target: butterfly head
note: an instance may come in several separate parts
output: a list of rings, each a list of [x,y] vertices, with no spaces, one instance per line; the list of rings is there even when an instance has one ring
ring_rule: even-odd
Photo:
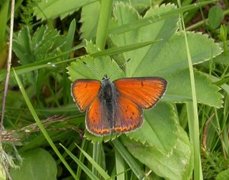
[[[107,75],[106,73],[102,79],[103,80],[109,80],[110,79]]]

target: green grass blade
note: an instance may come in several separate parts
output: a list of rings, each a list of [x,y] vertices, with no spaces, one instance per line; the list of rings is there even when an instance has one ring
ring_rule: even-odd
[[[139,179],[141,179],[145,177],[145,174],[144,173],[137,162],[136,161],[130,154],[126,149],[120,142],[120,141],[116,139],[117,140],[112,141],[114,146],[118,152],[130,167],[134,173],[137,177]]]
[[[99,167],[99,164],[88,154],[81,148],[76,144],[75,144],[80,150],[83,154],[93,166],[99,173],[104,179],[110,179],[111,177],[105,172],[103,168],[102,169],[100,165]]]
[[[119,154],[117,150],[115,150],[115,164],[116,168],[117,180],[125,180],[125,173],[126,169],[125,167],[125,163],[123,159],[120,154]]]
[[[65,166],[66,168],[74,178],[76,177],[73,170],[71,168],[65,160],[55,145],[47,132],[45,128],[41,122],[31,102],[28,97],[26,92],[21,82],[21,81],[16,73],[14,69],[13,68],[14,76],[17,82],[21,92],[29,109],[29,110],[33,117],[37,125],[41,131],[45,138],[52,148],[53,150]]]
[[[0,20],[1,24],[0,33],[0,48],[3,48],[3,46],[6,42],[6,33],[8,16],[9,2],[11,1],[5,1],[2,6],[0,12]]]
[[[201,163],[200,150],[200,143],[199,136],[200,138],[199,125],[198,113],[197,100],[196,92],[195,81],[194,72],[192,64],[192,59],[191,57],[189,45],[186,32],[185,30],[185,26],[184,22],[183,15],[181,15],[181,29],[183,29],[185,43],[187,56],[189,71],[190,80],[191,86],[192,102],[191,103],[187,103],[188,121],[188,122],[190,133],[191,144],[193,145],[194,159],[194,180],[199,180],[203,179]],[[181,4],[179,0],[178,0],[178,4]]]
[[[54,59],[65,54],[69,53],[69,51],[67,51],[60,55],[55,57],[49,58],[45,60],[39,61],[26,65],[20,66],[15,68],[16,73],[19,75],[23,74],[36,70],[44,68],[49,68],[56,65],[73,61],[84,57],[88,55],[84,55],[77,58],[71,58],[69,59],[56,62],[53,62],[53,58]],[[120,54],[124,52],[131,51],[150,45],[159,41],[161,41],[159,40],[157,41],[150,41],[132,44],[127,46],[117,47],[108,49],[98,52],[91,54],[90,55],[94,57],[100,57],[102,56]],[[4,70],[3,69],[0,73],[0,81],[3,81],[5,76],[6,71]],[[78,46],[80,47],[77,46],[77,49],[82,47],[82,45]],[[50,63],[48,62],[52,62],[53,63]]]
[[[89,142],[85,140],[87,139],[83,139],[81,146],[81,149],[83,149],[87,148],[88,143]],[[81,167],[78,166],[76,174],[77,178],[80,179],[82,170]],[[85,157],[84,157],[82,152],[80,152],[79,156],[79,160],[82,162],[84,162]]]
[[[93,159],[96,163],[101,165],[102,163],[102,146],[101,142],[97,142],[93,143]],[[92,172],[97,175],[98,175],[98,173],[95,167],[93,165],[92,168]]]
[[[70,151],[61,144],[60,144],[67,153],[78,165],[78,166],[82,167],[81,168],[88,176],[89,177],[94,180],[99,180],[99,178],[92,173],[93,172],[89,170],[91,169],[88,169],[86,165],[85,165],[73,154],[72,153],[71,151]]]
[[[100,14],[98,24],[96,36],[96,44],[99,49],[104,49],[107,37],[108,32],[108,28],[110,17],[111,19],[112,5],[113,0],[101,0],[100,3],[101,3]]]
[[[154,43],[161,41],[162,40],[159,40],[155,41],[150,41],[137,43],[124,46],[111,48],[101,51],[93,53],[94,54],[90,54],[91,56],[96,57],[108,55],[110,56],[118,54],[121,54],[125,52],[132,51],[136,49],[138,49],[146,46],[151,45]]]

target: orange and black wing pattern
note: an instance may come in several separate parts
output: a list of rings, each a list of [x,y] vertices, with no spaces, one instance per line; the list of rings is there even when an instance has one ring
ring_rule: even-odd
[[[96,97],[98,94],[101,87],[101,82],[97,80],[79,79],[80,80],[76,80],[72,85],[72,95],[74,99],[75,103],[76,103],[80,110],[81,111],[85,111]]]
[[[163,78],[155,77],[141,77],[137,78],[125,78],[116,80],[113,82],[119,95],[119,96],[124,97],[130,100],[135,103],[140,107],[146,109],[153,107],[165,92],[167,83]]]
[[[113,130],[113,131],[118,132],[127,132],[137,128],[140,127],[143,121],[143,119],[142,108],[141,108],[130,99],[127,98],[123,96],[119,96],[117,99],[117,105],[115,115],[115,124]]]
[[[107,118],[108,117],[107,114],[106,109],[103,105],[99,98],[97,97],[96,97],[91,104],[88,109],[86,115],[86,124],[87,130],[91,133],[95,135],[103,135],[110,134],[112,130],[111,129],[110,124]]]

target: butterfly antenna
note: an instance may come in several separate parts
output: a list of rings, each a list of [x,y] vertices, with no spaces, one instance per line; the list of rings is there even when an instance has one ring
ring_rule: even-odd
[[[124,61],[124,63],[119,65],[119,66],[124,72],[126,75],[126,67],[127,63],[132,59],[130,58],[128,58],[128,59]]]

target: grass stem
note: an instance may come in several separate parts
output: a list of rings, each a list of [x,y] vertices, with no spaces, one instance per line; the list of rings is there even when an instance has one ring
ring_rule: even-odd
[[[108,32],[109,22],[111,16],[112,8],[112,0],[101,0],[101,4],[100,13],[98,24],[96,36],[96,44],[99,49],[102,50],[104,49]]]

